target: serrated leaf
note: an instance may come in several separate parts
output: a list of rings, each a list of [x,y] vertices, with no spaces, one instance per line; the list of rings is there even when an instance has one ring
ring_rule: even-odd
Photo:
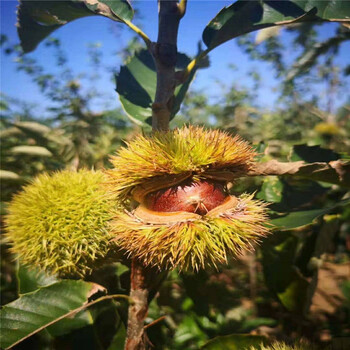
[[[33,51],[39,43],[54,31],[72,20],[94,15],[101,15],[109,18],[115,21],[123,22],[125,20],[131,20],[133,16],[133,9],[127,0],[93,0],[49,1],[44,1],[22,0],[18,8],[18,22],[17,20],[18,32],[22,48],[25,53]]]
[[[98,14],[105,15],[103,16],[109,17],[111,16],[109,12],[109,10],[113,13],[113,18],[112,19],[120,21],[128,20],[128,21],[132,20],[134,13],[134,12],[129,1],[127,0],[85,0],[87,6],[91,6],[90,3],[93,6],[98,6]],[[109,9],[102,7],[98,4],[96,3],[102,3],[108,6]]]
[[[48,275],[41,271],[21,265],[18,265],[17,275],[19,290],[19,294],[23,294],[28,293],[58,282],[58,278],[52,275]],[[59,321],[51,326],[47,328],[48,332],[53,336],[60,336],[69,333],[73,330],[81,328],[93,324],[93,319],[90,312],[87,310],[83,310],[72,317],[68,317]]]
[[[154,100],[156,89],[156,68],[152,57],[148,50],[141,50],[134,55],[120,70],[116,77],[117,86],[116,90],[123,108],[131,120],[140,125],[145,126],[151,124],[152,112],[152,104]],[[176,87],[174,96],[175,96],[174,102],[171,115],[171,120],[179,110],[188,88],[194,77],[196,69],[194,69],[184,83]],[[192,60],[184,54],[179,53],[177,59],[176,69],[184,69],[188,64]]]
[[[314,0],[301,1],[297,0],[289,1],[268,1],[266,0],[252,1],[239,0],[231,5],[222,9],[207,26],[203,33],[203,41],[210,50],[225,42],[236,37],[253,31],[275,26],[306,21],[342,21],[342,23],[350,23],[350,1]]]
[[[229,350],[235,350],[248,349],[252,346],[254,346],[254,349],[260,349],[262,344],[267,344],[267,339],[263,336],[254,335],[246,334],[230,334],[232,335],[219,336],[207,342],[200,350],[223,350],[221,349]]]
[[[32,335],[68,316],[72,316],[75,311],[78,312],[87,302],[89,297],[103,288],[93,283],[86,282],[79,280],[75,281],[71,280],[64,280],[32,292],[22,295],[20,298],[4,306],[0,311],[1,346],[6,349],[13,346]]]
[[[344,206],[350,204],[350,198],[341,201],[330,207],[319,209],[304,211],[299,211],[290,213],[282,217],[270,220],[270,223],[280,230],[289,230],[308,225],[312,224],[315,219],[321,216],[330,212],[339,206]]]
[[[13,154],[22,154],[32,156],[52,157],[52,154],[47,148],[39,146],[17,146],[12,148],[8,151]]]
[[[11,171],[4,170],[0,170],[0,179],[3,180],[19,180],[20,178],[21,177],[17,174]]]

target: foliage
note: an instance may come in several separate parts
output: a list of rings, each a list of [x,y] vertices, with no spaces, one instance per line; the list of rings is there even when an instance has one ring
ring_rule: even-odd
[[[313,3],[311,9],[308,3],[299,3],[291,1],[287,2],[280,1],[276,2],[252,1],[253,2],[237,1],[230,6],[222,9],[212,21],[208,24],[203,33],[203,40],[210,50],[228,40],[249,32],[277,25],[283,25],[298,22],[314,20],[333,20],[342,19],[347,20],[346,14],[349,10],[349,4],[340,1],[335,4],[329,1],[317,1]]]
[[[73,20],[87,16],[90,16],[95,14],[105,16],[115,21],[124,22],[133,18],[133,10],[128,1],[126,0],[111,1],[105,0],[95,2],[90,0],[77,2],[73,1],[62,2],[60,1],[51,1],[48,3],[41,3],[33,1],[25,0],[21,1],[18,13],[18,32],[24,52],[29,52],[35,49],[39,42],[63,25]]]
[[[22,103],[18,100],[3,96],[4,107],[0,126],[2,141],[1,153],[2,163],[2,170],[13,173],[9,178],[9,173],[2,173],[1,194],[2,201],[8,201],[13,193],[19,190],[22,185],[32,177],[43,171],[50,171],[65,168],[77,169],[94,167],[98,169],[109,166],[108,157],[122,142],[121,140],[134,128],[122,117],[120,110],[105,110],[101,112],[93,112],[92,106],[97,105],[102,97],[94,90],[93,86],[96,81],[95,73],[91,76],[75,76],[63,51],[58,40],[50,39],[47,43],[48,50],[53,50],[54,58],[60,73],[56,75],[42,67],[35,59],[24,56],[17,57],[18,69],[27,73],[39,87],[42,93],[50,100],[51,104],[48,108],[46,118],[35,116],[35,107]],[[89,52],[90,58],[94,63],[94,70],[97,75],[100,69],[101,53],[93,45]],[[12,55],[16,52],[16,48],[9,44],[5,38],[3,43],[5,51]],[[96,55],[98,59],[92,59]]]
[[[144,49],[136,52],[125,65],[121,67],[120,72],[116,75],[117,89],[116,89],[123,107],[129,118],[139,125],[145,127],[151,123],[152,115],[152,103],[156,88],[156,68],[152,57],[148,50]],[[180,85],[176,88],[171,118],[174,118],[179,109],[185,95],[195,74],[196,70],[194,70],[186,82]],[[184,69],[191,61],[187,55],[178,53],[176,69],[179,70]]]
[[[51,325],[54,334],[55,330],[52,325],[56,322],[63,319],[67,315],[71,315],[81,310],[84,305],[90,296],[96,293],[101,288],[97,285],[81,281],[67,281],[69,280],[55,283],[37,290],[31,293],[28,293],[11,303],[7,304],[1,311],[0,315],[1,323],[1,343],[4,348],[9,348],[31,335]],[[80,315],[75,317],[73,322],[71,321],[68,329],[80,328],[91,322],[91,316],[86,318]],[[60,332],[55,324],[56,329],[56,333]]]
[[[34,142],[47,147],[56,156],[57,162],[70,165],[76,169],[80,167],[96,167],[100,168],[106,166],[108,156],[121,142],[124,132],[129,126],[118,110],[106,110],[102,112],[95,112],[93,106],[99,104],[103,96],[96,92],[93,86],[97,81],[101,64],[101,52],[92,44],[88,53],[94,71],[92,75],[75,76],[61,47],[59,40],[51,39],[46,45],[53,51],[55,62],[58,68],[58,73],[47,71],[35,59],[24,56],[17,57],[18,69],[28,74],[39,87],[41,91],[51,102],[45,122],[36,118],[31,114],[22,120],[15,120],[22,125],[17,126],[26,135],[34,138]],[[12,111],[14,104],[11,100],[8,105],[7,116],[4,120],[5,127],[12,126],[16,114]],[[29,120],[41,125],[45,124],[46,130],[30,128],[22,124]]]

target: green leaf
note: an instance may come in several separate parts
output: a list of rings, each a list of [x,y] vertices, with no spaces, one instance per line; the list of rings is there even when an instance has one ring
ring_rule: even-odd
[[[46,146],[50,146],[52,142],[57,145],[66,147],[72,143],[72,141],[66,137],[62,135],[64,131],[57,128],[54,130],[43,124],[35,122],[30,122],[24,121],[26,122],[21,122],[13,123],[14,129],[23,134],[27,137],[34,139],[37,145]],[[11,133],[8,133],[8,136],[11,136]],[[10,130],[10,128],[6,130]]]
[[[27,293],[32,292],[38,289],[52,284],[57,282],[59,280],[55,276],[51,276],[44,273],[33,268],[29,268],[23,265],[19,264],[17,271],[18,288],[19,294],[23,294]]]
[[[6,215],[7,213],[7,211],[8,203],[1,201],[0,204],[0,215]],[[0,289],[1,291],[1,287]]]
[[[268,202],[277,203],[281,202],[283,195],[283,187],[284,187],[283,183],[279,178],[274,176],[269,176],[271,177],[265,177],[263,181],[263,184],[261,190],[257,193],[257,198],[262,199]]]
[[[19,288],[19,294],[23,294],[35,291],[46,286],[51,285],[59,281],[55,276],[48,275],[41,271],[21,265],[18,265],[17,276]],[[83,309],[82,311],[74,315],[74,317],[66,318],[59,321],[48,328],[49,333],[53,336],[60,336],[67,333],[71,332],[73,330],[87,326],[93,324],[93,319],[89,311]]]
[[[50,334],[54,337],[61,336],[68,333],[72,332],[74,330],[82,328],[93,324],[93,319],[91,313],[87,310],[83,310],[70,317],[64,318],[48,327],[47,329]]]
[[[302,177],[311,180],[315,181],[326,182],[336,184],[342,187],[350,188],[350,162],[348,161],[337,160],[329,163],[316,162],[312,163],[305,164],[299,167],[298,171],[294,175]]]
[[[13,154],[23,154],[31,156],[51,157],[53,155],[52,154],[49,150],[44,147],[38,146],[16,146],[12,148],[11,147],[10,152]]]
[[[314,146],[309,146],[305,144],[300,144],[302,145],[297,145],[293,146],[293,153],[291,159],[293,161],[303,160],[309,163],[318,162],[327,162],[334,161],[340,159],[340,155],[332,150],[323,148],[318,145]]]
[[[329,188],[322,186],[317,182],[304,179],[288,178],[283,178],[279,177],[279,181],[283,184],[282,200],[279,202],[274,202],[274,205],[269,208],[273,210],[282,213],[288,213],[300,210],[306,210],[301,208],[305,208],[319,198],[324,195],[328,192]]]
[[[123,350],[126,336],[126,330],[124,325],[122,321],[120,321],[118,325],[117,330],[109,347],[108,346],[108,350]]]
[[[34,122],[25,121],[23,122],[18,122],[13,124],[14,126],[23,131],[25,131],[36,134],[43,135],[44,135],[50,132],[52,130],[48,127],[40,123]]]
[[[19,180],[20,178],[21,177],[17,174],[11,171],[4,170],[0,170],[0,178],[2,181],[5,180]]]
[[[138,52],[128,61],[126,65],[122,66],[119,73],[116,77],[117,87],[116,91],[119,95],[120,101],[124,110],[131,120],[139,125],[144,126],[151,124],[152,112],[152,104],[154,100],[156,89],[156,68],[152,57],[148,50],[143,49]],[[171,115],[171,120],[179,110],[188,88],[194,77],[196,70],[193,70],[187,79],[184,83],[176,87],[174,102]],[[176,69],[184,69],[190,63],[190,58],[184,54],[179,53],[177,59]]]
[[[141,50],[132,57],[126,65],[122,66],[119,73],[116,77],[117,86],[116,90],[119,95],[120,101],[124,110],[131,119],[139,125],[143,125],[148,118],[151,118],[152,114],[152,109],[151,107],[154,99],[156,88],[156,75],[154,61],[148,50]]]
[[[227,41],[236,37],[253,31],[275,26],[298,22],[309,21],[341,21],[344,23],[350,23],[350,1],[318,0],[312,0],[302,1],[298,0],[288,1],[279,1],[267,0],[251,1],[239,0],[231,5],[222,9],[207,26],[203,33],[203,41],[210,50]]]
[[[286,238],[281,234],[265,242],[262,249],[263,257],[263,269],[266,283],[268,287],[278,298],[282,304],[290,311],[298,313],[302,313],[306,302],[307,302],[307,291],[309,286],[309,282],[301,274],[293,264],[295,259],[298,241],[297,237],[291,236]],[[282,238],[282,241],[278,244],[274,244],[269,241],[276,239]]]
[[[350,309],[350,281],[344,281],[341,285],[341,289],[345,300],[344,301],[343,303],[346,308]]]
[[[275,327],[278,323],[278,321],[274,319],[265,317],[258,317],[250,319],[246,319],[242,322],[241,329],[242,329],[246,332],[248,332],[261,326]]]
[[[118,275],[118,278],[123,274],[131,269],[127,266],[122,264],[122,263],[119,262],[115,264],[115,273],[117,277]]]
[[[248,349],[252,346],[256,347],[256,349],[260,349],[261,344],[266,344],[267,342],[266,338],[262,336],[241,334],[233,334],[225,336],[219,336],[207,342],[200,350],[223,350],[221,349],[230,350],[241,350]]]
[[[174,341],[178,348],[186,348],[186,344],[191,341],[193,341],[198,344],[198,342],[204,341],[208,339],[207,335],[205,333],[201,328],[196,321],[196,316],[192,313],[187,313],[181,322],[177,327],[174,336]]]
[[[339,206],[344,206],[350,204],[350,198],[349,198],[335,204],[335,205],[326,208],[304,211],[299,211],[290,213],[282,217],[270,220],[270,223],[280,230],[288,230],[293,229],[311,224],[312,224],[315,219],[321,216],[330,212]]]
[[[3,348],[9,348],[47,327],[68,316],[72,316],[76,312],[80,311],[87,302],[90,296],[101,290],[101,286],[79,280],[75,281],[71,280],[64,280],[54,284],[44,287],[33,292],[22,295],[20,298],[4,306],[0,311],[0,319],[1,339],[0,343]]]
[[[8,137],[22,135],[22,133],[18,128],[14,127],[10,127],[0,131],[0,135],[1,139],[7,138]]]
[[[60,1],[43,1],[21,0],[18,10],[18,32],[22,48],[25,53],[33,51],[39,43],[54,31],[69,22],[76,19],[94,15],[101,15],[109,18],[115,21],[123,22],[125,20],[131,20],[133,16],[133,9],[127,0],[82,0]]]

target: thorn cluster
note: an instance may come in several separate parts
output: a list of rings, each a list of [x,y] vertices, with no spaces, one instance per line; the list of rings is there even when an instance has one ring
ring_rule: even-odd
[[[111,222],[111,231],[117,244],[128,252],[130,256],[140,259],[144,264],[164,268],[173,268],[197,270],[208,265],[216,266],[220,263],[226,263],[229,255],[237,255],[246,249],[251,249],[254,243],[267,234],[265,206],[261,201],[254,200],[252,195],[245,194],[239,197],[229,195],[226,184],[247,173],[254,164],[255,153],[248,143],[240,138],[218,130],[206,130],[201,127],[190,126],[167,132],[158,132],[150,136],[139,135],[124,148],[110,159],[115,168],[107,171],[109,189],[125,204],[123,210],[118,210]],[[130,207],[130,199],[134,199],[135,205]]]
[[[6,218],[6,239],[11,245],[10,249],[24,264],[37,267],[42,270],[62,276],[68,276],[75,275],[82,276],[91,271],[95,261],[105,256],[111,247],[110,242],[111,236],[106,226],[111,217],[111,208],[115,207],[115,197],[106,191],[102,184],[106,179],[102,172],[83,170],[76,172],[66,170],[49,175],[45,174],[39,176],[28,185],[24,187],[23,191],[15,195],[8,208],[8,214]]]
[[[256,154],[246,141],[242,140],[239,136],[232,136],[225,132],[217,130],[206,130],[201,127],[188,126],[169,132],[156,132],[151,136],[139,135],[125,146],[119,150],[117,156],[112,156],[110,160],[114,168],[108,171],[110,188],[117,196],[123,200],[129,196],[132,189],[139,185],[146,185],[150,183],[160,183],[164,181],[163,188],[193,177],[197,179],[222,176],[224,180],[233,179],[248,172],[252,165]]]

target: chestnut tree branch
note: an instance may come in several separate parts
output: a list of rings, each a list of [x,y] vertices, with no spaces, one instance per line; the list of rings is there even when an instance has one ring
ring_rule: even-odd
[[[149,302],[154,296],[155,292],[158,288],[164,277],[158,269],[144,266],[141,262],[134,258],[132,261],[130,281],[130,299],[134,302],[129,305],[128,316],[127,335],[124,350],[145,350],[150,348],[150,343],[147,337],[145,330],[144,322],[147,315]]]
[[[168,130],[170,118],[174,100],[174,94],[176,83],[175,69],[177,57],[177,39],[179,23],[185,12],[187,2],[182,0],[180,3],[172,0],[158,0],[159,12],[158,38],[156,43],[153,43],[152,52],[155,62],[157,74],[157,82],[155,98],[152,107],[152,126],[153,130]]]
[[[158,0],[159,12],[158,38],[156,43],[149,44],[146,37],[146,43],[152,54],[155,62],[157,74],[157,82],[155,98],[152,107],[152,126],[153,130],[160,130],[164,131],[168,130],[173,103],[176,84],[175,68],[177,57],[177,38],[180,19],[185,15],[187,0],[180,0],[180,2],[169,0]],[[155,268],[145,267],[141,262],[134,258],[132,261],[131,272],[131,278],[130,297],[133,301],[133,305],[129,305],[128,316],[127,334],[125,346],[124,350],[145,350],[150,347],[150,343],[147,337],[144,324],[145,319],[147,315],[149,302],[155,295],[166,275]]]

